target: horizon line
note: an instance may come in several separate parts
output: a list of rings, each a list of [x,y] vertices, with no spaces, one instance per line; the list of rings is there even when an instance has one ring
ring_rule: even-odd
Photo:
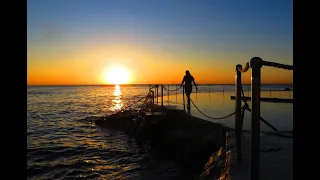
[[[136,85],[134,86],[149,85],[180,85],[180,83],[168,83],[166,84],[162,83],[156,84],[158,83],[151,83],[149,84],[50,84],[38,85],[34,84],[30,85],[27,84],[27,86],[113,86],[117,85],[122,86],[129,86]],[[235,83],[229,84],[231,83],[197,83],[197,85],[235,85]],[[261,83],[261,85],[293,85],[293,83]],[[250,84],[246,83],[242,83],[242,85],[251,85],[251,82]]]

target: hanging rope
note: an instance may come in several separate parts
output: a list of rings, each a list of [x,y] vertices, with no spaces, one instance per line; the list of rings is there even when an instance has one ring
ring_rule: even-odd
[[[269,123],[264,119],[260,116],[260,120],[264,123],[269,127],[275,131],[275,133],[273,133],[275,135],[281,137],[289,138],[293,138],[293,136],[283,134],[277,129],[272,125]],[[242,98],[242,99],[245,104],[244,108],[250,112],[251,112],[251,110],[247,102],[244,98]],[[241,84],[241,91],[242,97],[244,97],[244,94],[243,89]],[[271,134],[272,134],[272,133],[268,133]]]
[[[147,97],[144,97],[142,98],[137,101],[133,103],[128,106],[127,106],[124,108],[119,111],[122,111],[126,109],[129,108],[133,105],[141,101]],[[154,88],[158,86],[156,85],[155,85],[151,87],[150,86],[149,91]]]
[[[275,131],[279,132],[278,131],[278,129],[277,129],[261,117],[260,116],[260,120],[263,122],[268,126]],[[249,106],[244,98],[242,98],[246,106],[245,106],[247,111],[251,112],[251,110]],[[241,89],[242,97],[244,97],[244,94],[243,89],[241,84]]]
[[[119,111],[122,111],[126,110],[126,109],[131,107],[133,105],[141,101],[147,97],[144,97],[142,98],[137,101],[133,103],[128,106],[127,106],[124,108]],[[151,87],[150,86],[149,91],[154,88],[158,86],[156,85],[155,85]],[[182,87],[179,87],[179,88],[174,91],[176,91]]]
[[[293,138],[293,136],[287,135],[282,133],[276,128],[261,117],[260,116],[260,120],[264,123],[269,127],[275,131],[275,133],[267,132],[261,132],[264,133],[281,137],[288,138]],[[208,118],[217,120],[218,119],[223,119],[231,116],[235,114],[236,112],[231,113],[231,114],[221,117],[211,117],[203,113],[195,104],[192,100],[191,98],[190,100],[196,109],[203,115]],[[244,98],[242,98],[242,101],[246,104],[240,108],[243,109],[250,111],[248,112],[251,112],[251,110],[247,102]],[[127,106],[120,111],[122,111],[141,101],[147,97],[144,97],[142,98],[128,106]],[[185,92],[183,87],[183,101],[184,111],[185,109],[185,100],[184,96]],[[241,91],[242,97],[244,97],[244,94],[243,89],[241,84]],[[180,89],[182,86],[176,89],[171,91],[176,91]],[[150,88],[148,89],[150,90],[155,87],[158,85],[156,85]],[[169,90],[165,88],[165,86],[162,86],[167,90]]]
[[[151,87],[148,89],[150,90],[156,87],[158,85],[155,85]]]
[[[178,88],[174,90],[170,90],[168,89],[163,85],[161,85],[165,88],[163,89],[174,92],[179,90],[182,86],[181,86]]]
[[[146,98],[147,97],[144,97],[142,98],[128,106],[127,106],[124,108],[119,111],[124,111],[126,109],[139,102]]]
[[[222,117],[214,118],[216,117],[211,117],[207,115],[204,114],[194,103],[190,97],[190,99],[195,108],[203,115],[211,119],[223,119],[231,116],[235,114],[235,112],[232,113],[226,116]],[[243,108],[242,106],[241,110]]]

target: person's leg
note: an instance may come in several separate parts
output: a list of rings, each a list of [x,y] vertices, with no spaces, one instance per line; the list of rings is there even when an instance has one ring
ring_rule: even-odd
[[[189,91],[186,92],[187,100],[187,108],[190,109],[190,96],[191,92]]]

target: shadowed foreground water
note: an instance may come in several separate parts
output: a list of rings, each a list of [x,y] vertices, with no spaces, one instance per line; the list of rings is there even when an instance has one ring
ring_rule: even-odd
[[[88,117],[95,116],[103,116],[113,113],[121,108],[125,107],[142,98],[148,93],[148,86],[109,87],[89,86],[49,87],[28,87],[27,98],[27,179],[143,179],[193,179],[195,173],[186,167],[169,159],[155,149],[150,148],[148,144],[144,145],[138,145],[134,140],[128,141],[128,137],[123,131],[106,129],[98,127],[88,121]],[[213,98],[213,102],[220,102],[222,98],[227,105],[225,109],[221,109],[223,114],[230,111],[229,107],[234,107],[234,102],[227,98],[222,97],[218,100]],[[200,96],[198,100],[195,101],[205,113],[210,106],[199,99],[211,99]],[[211,91],[221,91],[220,87],[202,87],[200,86],[198,90],[206,92],[211,88]],[[175,97],[173,92],[173,96],[168,100],[164,97],[165,105],[171,101],[175,104],[174,101],[180,102],[181,98]],[[276,107],[282,107],[274,104],[271,112],[280,114],[281,110]],[[235,87],[231,85],[224,89],[230,92]],[[282,125],[291,128],[291,125]],[[212,93],[211,97],[216,97]],[[169,89],[177,88],[174,86]]]
[[[52,122],[45,130],[41,132],[42,135],[36,133],[32,134],[28,133],[28,139],[34,137],[38,137],[37,141],[28,146],[27,156],[28,164],[27,169],[28,175],[28,179],[72,179],[76,178],[93,179],[131,179],[135,178],[144,179],[154,179],[155,176],[164,179],[173,179],[183,175],[183,169],[160,154],[155,151],[151,153],[149,145],[139,146],[134,142],[127,142],[127,137],[123,132],[117,131],[106,130],[81,122],[67,122],[62,124]],[[55,126],[59,124],[59,130],[54,130],[54,127],[50,128],[50,126]]]

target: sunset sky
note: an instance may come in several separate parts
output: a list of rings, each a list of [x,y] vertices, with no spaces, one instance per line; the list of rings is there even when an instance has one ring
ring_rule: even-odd
[[[167,84],[180,83],[188,68],[198,84],[233,84],[235,80],[235,68],[237,64],[245,65],[252,57],[257,56],[265,60],[284,64],[293,65],[293,0],[165,0],[27,0],[27,85],[51,85],[120,84],[124,83],[133,84]],[[268,67],[262,67],[262,83],[292,83],[293,75],[292,71]],[[243,74],[243,83],[250,83],[251,70]]]

